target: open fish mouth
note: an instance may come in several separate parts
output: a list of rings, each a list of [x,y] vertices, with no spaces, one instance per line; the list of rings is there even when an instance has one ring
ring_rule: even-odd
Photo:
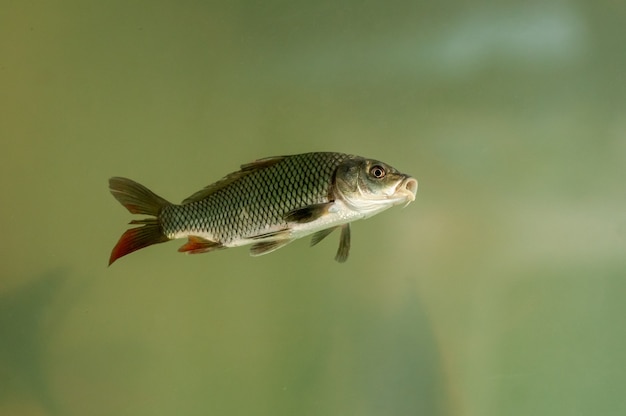
[[[403,195],[407,201],[407,204],[415,200],[416,193],[418,188],[418,184],[417,180],[411,177],[408,177],[399,184],[396,189],[395,194],[398,195]]]
[[[394,195],[397,199],[397,202],[393,205],[397,204],[404,203],[403,207],[405,207],[415,200],[416,194],[418,187],[418,183],[416,179],[411,177],[408,177],[402,181],[396,188]]]

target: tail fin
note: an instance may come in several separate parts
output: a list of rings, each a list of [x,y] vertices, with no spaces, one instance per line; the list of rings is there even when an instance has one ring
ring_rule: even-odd
[[[152,192],[145,187],[129,179],[120,177],[114,177],[109,180],[110,190],[113,196],[125,207],[133,214],[143,214],[158,217],[162,209],[170,203]],[[169,240],[167,236],[163,234],[158,218],[150,218],[148,219],[131,221],[130,224],[142,224],[142,226],[129,229],[123,234],[113,249],[109,261],[109,266],[119,258],[145,247],[155,244],[165,242]]]

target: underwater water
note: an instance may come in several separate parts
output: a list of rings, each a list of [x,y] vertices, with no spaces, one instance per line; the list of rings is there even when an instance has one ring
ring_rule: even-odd
[[[626,2],[359,2],[267,2],[4,2],[0,16],[0,172],[2,251],[0,290],[0,415],[476,415],[625,415],[626,335],[623,321],[626,311],[626,50],[623,46]],[[147,248],[107,266],[110,250],[133,217],[108,193],[108,177],[129,176],[175,203],[244,164],[262,157],[322,150],[346,152],[380,159],[419,179],[416,202],[353,224],[351,258],[343,265],[333,261],[339,233],[310,249],[305,238],[267,256],[251,258],[245,247],[189,257],[176,251],[182,240]]]

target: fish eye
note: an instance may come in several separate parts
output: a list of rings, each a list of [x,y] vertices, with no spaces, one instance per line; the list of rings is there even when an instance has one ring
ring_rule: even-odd
[[[377,179],[381,179],[385,177],[386,172],[384,168],[379,165],[375,165],[370,168],[370,173],[373,177]]]

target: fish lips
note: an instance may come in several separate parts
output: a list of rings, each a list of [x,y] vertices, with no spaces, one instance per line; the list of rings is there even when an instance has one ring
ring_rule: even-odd
[[[396,204],[399,204],[405,202],[404,206],[406,206],[415,200],[418,187],[418,182],[415,178],[409,177],[405,177],[396,187],[392,197],[398,201]]]
[[[415,178],[407,177],[400,183],[396,189],[396,192],[406,195],[406,198],[411,202],[415,200],[416,194],[418,187],[418,182]]]

